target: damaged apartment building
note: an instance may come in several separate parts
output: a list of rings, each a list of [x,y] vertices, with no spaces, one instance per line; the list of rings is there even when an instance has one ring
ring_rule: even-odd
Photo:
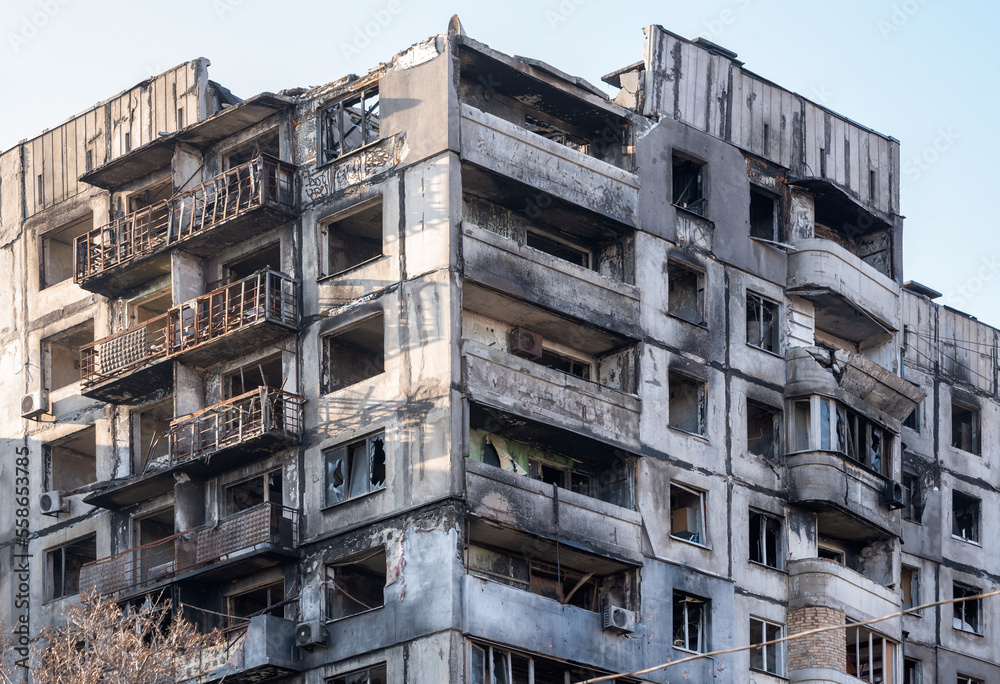
[[[0,155],[0,271],[10,275],[0,316],[0,365],[5,391],[0,413],[0,614],[35,635],[90,591],[132,607],[167,597],[201,628],[227,630],[223,648],[184,654],[177,682],[564,684],[617,674],[616,682],[1000,682],[1000,612],[994,599],[971,599],[867,624],[866,620],[998,588],[999,549],[986,549],[986,522],[1000,515],[998,331],[933,301],[938,293],[902,278],[899,143],[756,75],[725,48],[647,26],[642,60],[603,77],[615,96],[542,61],[505,55],[471,38],[453,21],[451,29],[404,50],[363,76],[240,99],[210,79],[201,58],[151,78]],[[622,675],[671,661],[743,647],[639,675]],[[814,626],[837,629],[776,643]]]

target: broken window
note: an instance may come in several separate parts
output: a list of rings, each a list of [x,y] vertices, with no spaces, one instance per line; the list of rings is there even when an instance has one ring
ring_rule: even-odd
[[[174,509],[172,505],[134,519],[134,530],[133,545],[137,550],[135,561],[137,584],[155,581],[174,572],[174,548],[172,543],[157,543],[173,535],[175,530]]]
[[[750,510],[749,532],[750,561],[774,568],[781,568],[783,564],[782,523],[780,518],[758,511]]]
[[[553,351],[550,349],[543,348],[542,355],[537,360],[538,364],[587,380],[591,379],[591,364]]]
[[[920,577],[919,569],[907,566],[902,566],[901,573],[900,587],[902,596],[901,608],[905,610],[920,604],[919,575]],[[919,612],[911,614],[919,615]]]
[[[980,539],[980,500],[957,491],[953,491],[952,515],[953,519],[953,536],[963,540],[978,543]]]
[[[274,130],[229,150],[225,155],[224,169],[231,169],[248,162],[262,154],[276,158],[280,157],[279,132]]]
[[[984,684],[983,680],[975,678],[962,674],[958,674],[957,679],[957,684]]]
[[[586,268],[592,268],[593,255],[591,250],[573,241],[562,239],[546,233],[529,229],[526,234],[526,241],[528,246],[556,257]]]
[[[326,581],[327,618],[333,620],[347,617],[378,608],[383,607],[387,568],[386,553],[384,547],[378,547],[331,563],[326,566]]]
[[[754,647],[750,651],[750,665],[752,669],[780,676],[783,675],[784,667],[782,643],[772,644],[765,643],[781,639],[783,634],[783,625],[756,618],[750,617],[750,645]]]
[[[811,440],[811,406],[809,400],[800,400],[794,402],[793,410],[794,420],[794,451],[804,451],[809,449]]]
[[[48,491],[70,492],[96,481],[96,428],[90,427],[45,446],[45,478]]]
[[[671,481],[670,488],[671,525],[670,533],[672,537],[707,546],[707,535],[705,531],[707,498],[706,493]]]
[[[708,600],[677,591],[673,593],[673,647],[699,653],[707,651],[707,613]]]
[[[386,684],[387,680],[387,669],[385,663],[377,666],[356,671],[342,675],[337,676],[327,680],[327,684]]]
[[[852,621],[848,618],[848,626],[846,630],[846,672],[865,682],[877,683],[894,681],[894,668],[896,643],[864,627],[850,625]]]
[[[671,259],[668,263],[668,314],[697,325],[706,326],[704,306],[704,274],[677,261]]]
[[[227,627],[236,627],[247,624],[247,620],[242,618],[249,618],[259,615],[270,615],[278,617],[284,617],[284,609],[280,605],[285,599],[283,579],[253,589],[230,595],[226,597],[227,613]]]
[[[704,382],[683,374],[672,371],[668,373],[669,391],[669,426],[696,435],[705,435],[706,431],[705,421],[706,411],[706,388]]]
[[[748,292],[746,299],[746,340],[748,345],[773,353],[779,353],[779,305],[758,295]]]
[[[127,309],[129,316],[130,327],[150,320],[166,313],[173,306],[172,289],[170,285],[150,294],[130,300],[127,304]]]
[[[674,153],[672,157],[673,199],[673,204],[699,215],[705,215],[705,206],[707,199],[704,194],[703,163],[694,160]]]
[[[244,366],[231,373],[226,374],[223,378],[223,392],[226,399],[237,397],[263,386],[278,389],[284,385],[284,377],[281,354],[279,353]]]
[[[93,229],[93,214],[91,213],[61,226],[52,232],[43,237],[41,243],[41,267],[40,290],[72,278],[74,274],[74,239],[87,233]]]
[[[224,490],[224,515],[231,515],[265,503],[273,504],[279,506],[283,506],[282,481],[282,473],[280,469],[263,474],[226,486]]]
[[[779,456],[780,444],[781,415],[779,410],[747,399],[746,411],[747,429],[747,447],[748,453],[761,456],[768,460],[774,460]]]
[[[131,411],[133,473],[141,473],[164,466],[168,456],[169,440],[167,435],[173,416],[173,398],[169,397],[162,400]]]
[[[771,241],[780,241],[778,230],[777,210],[778,202],[776,197],[764,191],[751,186],[750,193],[750,237]]]
[[[807,400],[796,401],[794,405],[795,415],[794,437],[796,450],[808,449],[837,452],[857,463],[884,476],[889,476],[892,470],[893,436],[887,429],[834,400],[823,397],[814,397],[812,407]],[[814,414],[812,408],[818,408],[818,442],[813,442],[811,420]]]
[[[384,316],[380,313],[324,339],[324,362],[323,392],[328,393],[350,386],[384,372]]]
[[[325,164],[362,147],[378,141],[380,133],[379,96],[377,85],[325,107],[320,111],[319,122],[319,145],[318,164]]]
[[[980,438],[979,433],[980,413],[978,408],[958,402],[952,401],[952,446],[975,455],[980,453]]]
[[[834,545],[828,540],[824,540],[817,543],[817,557],[821,559],[827,560],[843,566],[846,565],[846,555],[844,550]]]
[[[953,605],[953,625],[954,629],[980,634],[983,634],[982,615],[982,598],[969,599],[969,597],[975,596],[981,593],[981,589],[955,582],[953,586],[953,597],[956,601]]]
[[[901,512],[904,519],[918,524],[922,522],[923,502],[923,495],[921,481],[917,475],[903,471],[902,479],[902,483],[906,491],[906,505]]]
[[[211,291],[250,276],[264,269],[281,272],[281,248],[279,240],[223,265],[223,271],[226,275],[225,279],[206,285],[206,291]]]
[[[920,431],[920,405],[918,404],[907,416],[902,423],[902,426],[918,432]]]
[[[326,505],[331,506],[386,488],[386,464],[384,434],[380,432],[348,444],[325,451],[324,455],[326,476]]]
[[[383,255],[383,215],[382,198],[378,197],[359,206],[350,208],[327,223],[322,224],[321,229],[325,235],[326,253],[326,267],[323,275],[335,275],[346,271]]]
[[[470,649],[469,684],[562,684],[587,680],[602,676],[600,672],[574,667],[562,662],[544,659],[486,645],[473,643]],[[633,681],[615,678],[617,682]]]
[[[903,680],[902,684],[922,684],[921,671],[921,662],[918,660],[904,658],[903,665]]]
[[[46,601],[52,600],[80,593],[80,570],[83,564],[93,561],[97,559],[96,546],[96,535],[90,535],[46,552],[46,582],[45,597]]]
[[[52,391],[68,386],[81,380],[81,348],[94,341],[94,324],[92,320],[46,339],[42,342],[43,360],[43,367],[47,390]]]

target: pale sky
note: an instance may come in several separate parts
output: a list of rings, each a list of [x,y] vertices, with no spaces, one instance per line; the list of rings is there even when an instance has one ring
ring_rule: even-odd
[[[705,37],[737,53],[748,69],[901,142],[904,276],[945,293],[943,302],[1000,327],[1000,238],[990,237],[995,217],[978,211],[976,198],[997,196],[989,160],[1000,156],[998,135],[977,136],[987,123],[997,119],[1000,99],[991,68],[1000,3],[968,0],[837,0],[707,0],[700,2],[617,0],[505,0],[501,2],[382,0],[363,2],[232,0],[177,0],[167,3],[98,0],[4,0],[0,26],[0,79],[6,98],[0,113],[0,151],[39,133],[154,74],[198,56],[211,59],[210,77],[242,97],[299,86],[319,85],[350,73],[363,73],[413,43],[445,30],[452,14],[458,12],[468,35],[506,53],[538,58],[602,87],[601,75],[642,59],[644,25],[656,24],[688,38]]]

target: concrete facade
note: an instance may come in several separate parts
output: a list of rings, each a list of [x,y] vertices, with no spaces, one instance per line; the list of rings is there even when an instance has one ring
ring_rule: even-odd
[[[364,75],[240,100],[209,79],[204,58],[178,66],[0,155],[0,268],[13,276],[0,317],[0,369],[4,384],[0,524],[0,614],[29,639],[91,588],[128,604],[167,595],[201,626],[230,628],[228,648],[186,661],[177,681],[560,683],[643,669],[694,655],[752,646],[818,627],[838,628],[812,637],[700,658],[623,681],[984,682],[1000,679],[996,600],[973,600],[852,627],[913,605],[996,590],[1000,560],[985,542],[986,521],[998,513],[994,434],[1000,431],[999,331],[931,301],[936,292],[903,280],[898,143],[757,76],[721,47],[647,26],[643,60],[605,76],[616,97],[541,61],[505,55],[465,35],[453,22],[451,30],[412,46]]]

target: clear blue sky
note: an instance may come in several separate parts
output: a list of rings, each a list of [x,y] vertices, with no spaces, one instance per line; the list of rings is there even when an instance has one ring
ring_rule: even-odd
[[[965,0],[838,0],[720,0],[688,1],[506,0],[502,2],[375,0],[368,2],[229,0],[175,0],[169,3],[123,3],[106,0],[5,0],[0,25],[0,78],[6,98],[0,113],[0,149],[7,149],[155,73],[200,55],[211,59],[210,76],[243,98],[262,91],[321,84],[351,72],[360,74],[409,45],[445,29],[451,15],[457,11],[469,35],[504,52],[538,58],[600,86],[600,75],[642,59],[644,25],[657,24],[688,38],[704,36],[738,53],[749,69],[902,142],[902,212],[905,216],[904,275],[945,293],[942,301],[1000,327],[1000,240],[992,236],[993,213],[979,210],[978,199],[997,197],[991,159],[1000,158],[998,136],[979,134],[997,117],[1000,100],[993,73],[995,29],[1000,23],[1000,3]]]

